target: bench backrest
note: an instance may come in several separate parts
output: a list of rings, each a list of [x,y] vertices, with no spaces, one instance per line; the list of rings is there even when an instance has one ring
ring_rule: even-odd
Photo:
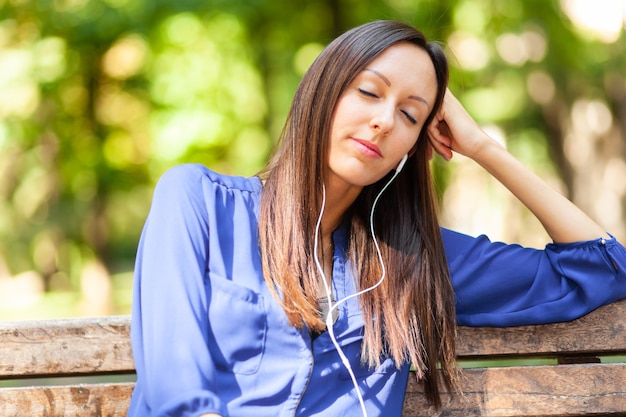
[[[626,416],[626,299],[615,303],[603,307],[575,321],[555,324],[504,328],[479,328],[459,327],[457,352],[461,362],[472,360],[480,361],[496,359],[496,367],[464,369],[463,396],[444,395],[443,416],[568,416],[615,415]],[[415,380],[410,380],[405,401],[405,416],[434,415],[424,411],[426,407],[421,387]],[[553,365],[511,366],[512,360],[527,361],[552,358]]]
[[[496,367],[464,369],[463,395],[444,394],[442,416],[549,416],[626,415],[626,299],[611,305],[603,307],[576,321],[547,325],[504,328],[474,328],[460,327],[457,348],[460,362],[496,360]],[[0,388],[0,416],[125,416],[133,386],[132,382],[102,383],[97,377],[109,377],[113,375],[133,375],[134,368],[129,338],[129,316],[0,323],[0,380],[16,380],[29,386]],[[421,385],[412,376],[408,385],[403,416],[426,416],[434,413],[426,406]],[[89,377],[87,382],[76,383],[74,378],[67,385],[62,378],[56,385],[42,385],[38,378]],[[536,364],[524,366],[511,366],[510,359],[523,360],[550,358],[554,365]]]

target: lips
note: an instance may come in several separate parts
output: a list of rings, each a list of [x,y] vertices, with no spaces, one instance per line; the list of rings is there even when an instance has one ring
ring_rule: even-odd
[[[373,143],[369,141],[353,138],[349,138],[354,141],[358,149],[365,155],[369,157],[376,158],[382,158],[382,153],[379,147]]]

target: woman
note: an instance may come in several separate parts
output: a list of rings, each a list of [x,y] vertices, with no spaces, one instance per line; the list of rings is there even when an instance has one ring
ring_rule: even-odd
[[[440,364],[445,385],[456,388],[458,372],[454,362],[455,325],[517,325],[569,320],[626,295],[626,250],[588,217],[526,169],[478,127],[447,88],[448,68],[443,52],[412,27],[396,22],[378,21],[355,28],[333,41],[311,66],[297,90],[278,151],[261,177],[246,178],[223,176],[198,165],[184,165],[168,171],[159,182],[138,250],[133,310],[132,339],[138,378],[130,407],[129,416],[400,416],[410,364],[414,365],[432,403],[440,405],[436,368]],[[429,168],[431,146],[447,160],[454,150],[475,160],[505,185],[540,219],[555,242],[542,251],[470,237],[439,228]]]

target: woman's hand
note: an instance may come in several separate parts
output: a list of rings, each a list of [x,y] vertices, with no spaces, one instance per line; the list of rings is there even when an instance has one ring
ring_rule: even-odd
[[[505,148],[489,137],[471,117],[452,93],[448,89],[441,109],[428,128],[429,139],[435,151],[447,160],[451,159],[454,151],[472,159],[480,165],[507,188],[537,217],[554,241],[562,243],[596,239],[608,236],[600,226],[566,198],[555,190],[511,155]]]
[[[437,114],[428,128],[428,135],[433,149],[446,160],[449,161],[453,156],[453,151],[474,159],[480,152],[485,145],[495,143],[480,127],[467,112],[455,96],[447,89],[441,109]]]

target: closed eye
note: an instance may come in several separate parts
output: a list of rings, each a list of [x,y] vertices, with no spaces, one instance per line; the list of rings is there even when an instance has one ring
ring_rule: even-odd
[[[378,98],[378,96],[377,95],[373,93],[368,91],[361,88],[358,88],[358,91],[362,94],[368,97],[374,98]]]
[[[402,111],[402,112],[407,119],[411,124],[417,124],[417,120],[413,117],[407,112],[406,111]]]

